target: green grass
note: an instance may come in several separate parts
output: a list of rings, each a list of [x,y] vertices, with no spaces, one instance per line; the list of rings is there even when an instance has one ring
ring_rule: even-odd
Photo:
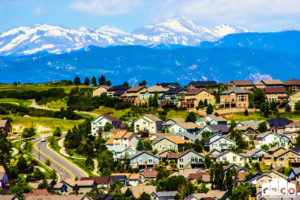
[[[67,109],[67,104],[65,98],[61,99],[56,100],[58,101],[53,101],[49,102],[45,105],[39,105],[47,108],[58,109],[64,108]]]
[[[237,113],[235,114],[226,115],[224,116],[227,120],[232,121],[230,120],[239,121],[263,121],[280,116],[291,120],[300,120],[300,115],[298,115],[291,113],[281,113],[277,115],[272,114],[271,116],[270,114],[268,118],[266,118],[260,113],[250,113],[248,114],[250,115],[246,116],[242,113]]]
[[[0,103],[7,103],[14,104],[19,106],[30,107],[31,103],[32,105],[32,100],[14,99],[16,98],[0,98]]]
[[[129,111],[130,111],[130,109],[118,110],[117,110],[113,108],[111,108],[100,106],[99,108],[92,111],[90,112],[95,113],[100,115],[103,114],[110,114],[111,116],[119,118],[125,114]]]
[[[83,119],[79,120],[67,120],[55,118],[37,117],[32,117],[8,115],[0,115],[0,119],[4,117],[8,117],[12,119],[14,121],[10,124],[12,124],[13,132],[21,133],[24,127],[25,128],[33,126],[37,129],[37,133],[41,134],[44,133],[51,133],[57,128],[55,127],[59,127],[63,132],[73,128],[74,126],[79,124],[83,122],[84,121]]]
[[[166,119],[173,118],[182,118],[186,119],[186,117],[187,117],[189,113],[188,111],[181,110],[175,111],[177,110],[171,110],[171,111],[167,113],[167,115]],[[197,112],[196,115],[198,115]]]

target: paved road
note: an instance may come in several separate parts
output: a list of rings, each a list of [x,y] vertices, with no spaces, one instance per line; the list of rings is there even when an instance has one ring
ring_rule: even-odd
[[[33,141],[34,145],[34,150],[33,155],[42,162],[45,163],[46,159],[48,159],[52,162],[50,167],[56,170],[59,175],[61,180],[69,179],[70,178],[75,179],[77,176],[80,180],[80,177],[84,177],[88,176],[85,172],[63,157],[54,151],[48,148],[47,145],[48,141],[42,143],[40,139],[37,139]]]

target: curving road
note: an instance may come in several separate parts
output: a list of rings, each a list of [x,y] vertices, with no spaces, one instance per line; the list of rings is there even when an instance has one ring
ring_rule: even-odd
[[[60,180],[70,179],[71,177],[74,181],[76,176],[77,177],[79,178],[88,176],[86,172],[85,172],[81,169],[68,160],[63,157],[51,149],[47,146],[48,142],[41,142],[41,139],[37,139],[33,141],[34,147],[33,156],[34,156],[42,162],[45,163],[46,159],[49,159],[51,162],[51,168],[56,170],[60,178]]]

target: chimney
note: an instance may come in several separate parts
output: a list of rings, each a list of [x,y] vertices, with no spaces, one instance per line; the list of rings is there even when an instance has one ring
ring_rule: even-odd
[[[155,169],[155,160],[153,160],[153,169]]]
[[[137,160],[137,169],[139,169],[139,162]]]
[[[145,161],[145,169],[147,169],[147,161]]]

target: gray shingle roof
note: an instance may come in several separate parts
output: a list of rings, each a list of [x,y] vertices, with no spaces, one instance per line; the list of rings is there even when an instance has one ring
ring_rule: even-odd
[[[243,94],[248,94],[251,92],[242,89],[238,87],[234,87],[236,88],[232,88],[228,90],[222,92],[221,94],[226,94],[224,95],[232,93]]]

